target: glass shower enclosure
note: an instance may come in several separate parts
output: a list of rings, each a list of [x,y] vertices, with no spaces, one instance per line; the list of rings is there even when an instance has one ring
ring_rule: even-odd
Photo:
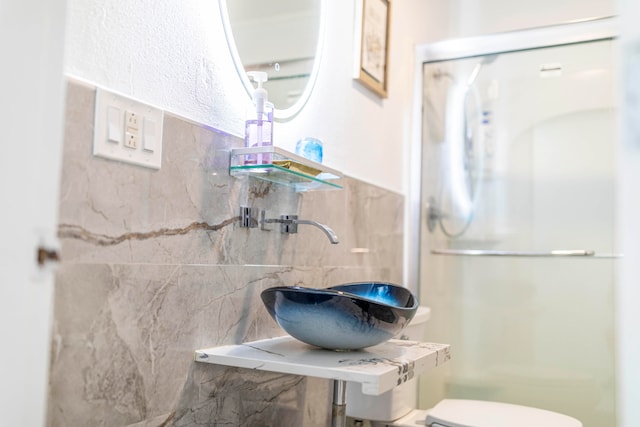
[[[421,303],[432,308],[427,341],[451,343],[453,357],[448,367],[421,377],[421,407],[429,407],[445,397],[491,400],[548,409],[578,418],[587,427],[615,426],[614,279],[618,257],[614,240],[614,144],[617,116],[615,53],[616,38],[599,32],[535,46],[536,34],[550,33],[544,28],[516,34],[493,36],[492,41],[526,37],[526,44],[492,49],[486,42],[480,52],[447,55],[446,48],[422,65],[422,143],[419,274]]]

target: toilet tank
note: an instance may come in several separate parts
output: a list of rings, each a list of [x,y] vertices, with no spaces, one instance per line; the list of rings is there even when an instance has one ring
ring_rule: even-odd
[[[393,389],[378,396],[365,395],[361,391],[361,384],[348,382],[346,390],[346,410],[347,416],[357,419],[381,421],[392,421],[405,415],[417,407],[418,388],[417,377]],[[414,317],[408,326],[395,338],[416,341],[423,341],[426,329],[426,323],[430,316],[430,309],[426,307],[419,307]]]

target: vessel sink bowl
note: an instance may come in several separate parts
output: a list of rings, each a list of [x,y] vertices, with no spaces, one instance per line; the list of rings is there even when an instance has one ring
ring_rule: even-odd
[[[293,286],[285,286],[266,289],[261,293],[261,297],[269,313],[282,329],[295,338],[310,345],[333,350],[356,350],[379,344],[392,338],[408,325],[418,309],[418,301],[408,289],[394,284],[382,282],[359,282],[340,285],[322,289]]]

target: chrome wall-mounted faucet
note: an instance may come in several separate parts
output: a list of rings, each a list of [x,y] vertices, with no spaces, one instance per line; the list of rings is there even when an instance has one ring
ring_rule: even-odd
[[[298,215],[281,215],[279,219],[268,219],[264,218],[264,211],[262,211],[261,223],[264,230],[264,224],[269,223],[280,223],[280,227],[281,233],[292,234],[296,234],[298,231],[298,224],[305,224],[312,225],[322,230],[329,239],[332,244],[338,244],[339,242],[338,238],[334,231],[330,227],[315,221],[298,219]]]
[[[280,232],[286,234],[296,234],[298,231],[298,225],[304,224],[314,226],[320,229],[328,238],[332,244],[338,244],[339,242],[337,235],[330,227],[315,221],[310,220],[298,219],[298,215],[281,215],[280,218],[267,219],[265,210],[260,210],[260,217],[259,222],[255,217],[253,208],[241,206],[240,209],[240,227],[245,228],[245,227],[252,228],[257,227],[258,221],[262,230],[268,230],[265,226],[265,224],[275,223],[280,224]]]

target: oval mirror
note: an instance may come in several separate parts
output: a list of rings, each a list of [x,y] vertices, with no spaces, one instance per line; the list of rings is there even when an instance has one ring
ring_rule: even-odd
[[[314,85],[319,64],[324,23],[322,0],[272,0],[268,1],[254,0],[220,0],[219,2],[229,48],[234,60],[237,71],[250,97],[254,87],[247,77],[246,72],[255,70],[268,72],[268,82],[264,86],[268,92],[268,97],[275,107],[274,115],[276,120],[285,121],[297,115],[309,98]]]

